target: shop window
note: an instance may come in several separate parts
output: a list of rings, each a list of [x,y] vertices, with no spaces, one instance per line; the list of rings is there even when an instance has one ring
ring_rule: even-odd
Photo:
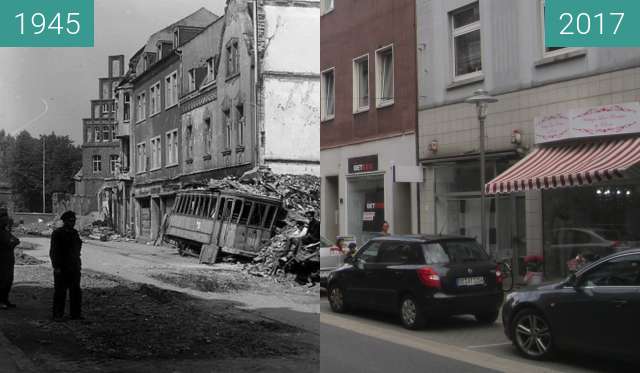
[[[481,47],[480,18],[479,2],[475,3],[455,11],[451,13],[451,20],[452,34],[453,66],[454,78],[458,79],[470,77],[482,74]]]
[[[636,247],[640,240],[640,222],[637,218],[637,213],[640,209],[640,199],[636,197],[640,191],[639,182],[634,180],[627,183],[615,183],[598,186],[546,190],[542,192],[542,211],[544,250],[544,261],[545,276],[549,278],[561,278],[589,263],[626,248]]]

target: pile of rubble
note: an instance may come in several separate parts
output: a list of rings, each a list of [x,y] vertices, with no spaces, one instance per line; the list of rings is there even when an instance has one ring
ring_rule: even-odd
[[[208,187],[216,189],[230,189],[238,191],[281,199],[284,207],[288,213],[286,219],[276,229],[276,233],[269,243],[261,247],[258,254],[251,263],[245,265],[245,270],[252,275],[264,277],[291,278],[288,274],[293,273],[296,281],[301,284],[314,283],[319,273],[319,244],[301,245],[296,248],[287,246],[291,238],[298,234],[297,222],[306,221],[305,214],[312,210],[319,217],[320,201],[320,178],[310,175],[275,175],[267,168],[260,167],[249,171],[239,178],[229,177],[219,180],[210,180]]]

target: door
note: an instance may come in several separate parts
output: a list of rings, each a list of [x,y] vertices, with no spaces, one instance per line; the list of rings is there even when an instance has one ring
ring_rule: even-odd
[[[353,262],[353,268],[347,281],[345,288],[346,295],[353,304],[369,308],[376,306],[372,295],[373,287],[374,265],[376,264],[377,258],[382,242],[380,241],[371,241],[358,252]]]
[[[424,260],[424,256],[421,251],[421,247],[417,244],[402,242],[386,242],[382,246],[378,255],[377,269],[373,275],[373,282],[375,286],[375,295],[377,304],[379,309],[391,312],[397,311],[401,294],[411,289],[416,277],[416,271],[419,265],[425,264]]]
[[[587,350],[596,350],[618,355],[626,351],[630,353],[637,353],[639,346],[636,328],[630,327],[637,324],[637,315],[639,304],[638,282],[640,274],[640,254],[617,257],[601,264],[587,272],[579,276],[576,287],[572,289],[565,289],[566,293],[550,301],[554,331],[557,339],[575,347]]]
[[[221,206],[221,214],[219,211],[218,218],[218,226],[219,228],[217,245],[221,247],[225,247],[227,242],[228,231],[231,224],[232,212],[235,199],[227,198],[224,201],[224,206]]]

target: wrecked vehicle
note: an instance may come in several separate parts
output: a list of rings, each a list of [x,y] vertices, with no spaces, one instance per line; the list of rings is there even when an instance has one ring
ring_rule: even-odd
[[[199,255],[201,263],[215,263],[220,252],[248,257],[253,257],[257,255],[261,247],[268,243],[273,236],[276,222],[285,218],[287,212],[282,206],[281,199],[237,191],[225,191],[209,189],[200,190],[184,190],[179,192],[172,212],[167,216],[164,240],[176,244],[181,254],[190,251]]]

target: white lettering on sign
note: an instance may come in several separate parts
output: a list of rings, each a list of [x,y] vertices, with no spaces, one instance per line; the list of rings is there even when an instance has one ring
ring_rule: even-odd
[[[566,113],[535,118],[535,143],[538,144],[579,138],[605,136],[636,133],[640,133],[640,102],[609,105],[593,108],[572,110]]]
[[[375,216],[375,212],[364,212],[363,215],[363,221],[374,221]]]

